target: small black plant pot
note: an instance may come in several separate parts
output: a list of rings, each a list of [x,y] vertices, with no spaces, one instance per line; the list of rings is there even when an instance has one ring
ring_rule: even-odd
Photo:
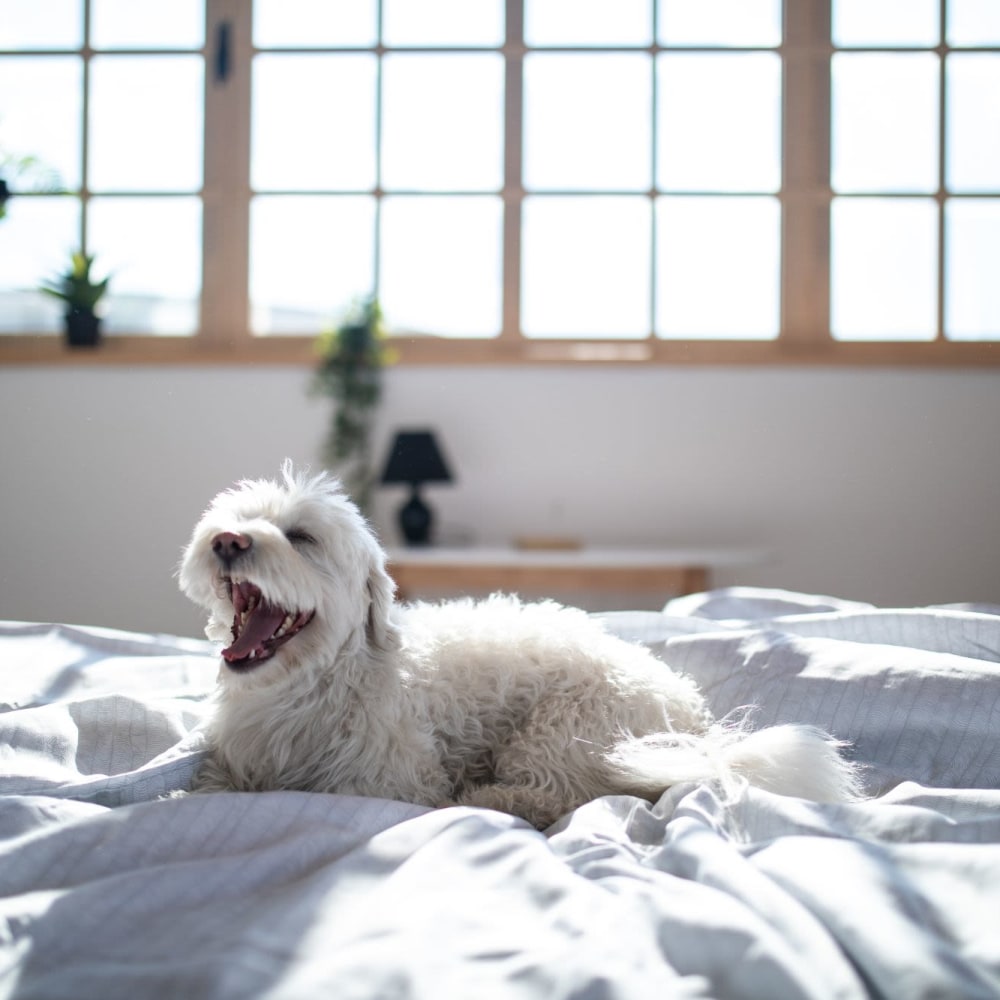
[[[67,344],[71,347],[95,347],[101,342],[101,319],[91,311],[72,309],[66,313],[65,324]]]

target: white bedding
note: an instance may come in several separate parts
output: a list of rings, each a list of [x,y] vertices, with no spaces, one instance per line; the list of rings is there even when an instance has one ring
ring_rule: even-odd
[[[884,610],[804,595],[731,590],[672,601],[663,612],[604,615],[611,629],[641,641],[699,680],[718,714],[754,704],[753,722],[815,722],[851,742],[877,799],[849,807],[833,807],[747,790],[737,802],[722,803],[709,786],[676,787],[655,805],[624,796],[588,803],[542,834],[503,814],[470,809],[431,811],[402,803],[295,792],[163,798],[187,785],[202,749],[197,727],[207,708],[216,665],[208,643],[71,626],[0,624],[0,996],[27,998],[293,997],[536,998],[540,1000],[666,997],[1000,997],[1000,612],[993,608]]]

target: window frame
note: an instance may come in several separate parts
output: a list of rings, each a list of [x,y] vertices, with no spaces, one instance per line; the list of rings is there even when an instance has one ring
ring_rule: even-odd
[[[943,337],[944,291],[944,212],[945,100],[941,100],[939,130],[941,167],[935,199],[939,218],[938,242],[937,337],[930,341],[837,341],[830,331],[830,214],[834,195],[830,180],[831,92],[831,0],[785,0],[783,38],[775,49],[782,61],[782,175],[777,197],[781,211],[780,330],[774,340],[676,339],[546,339],[525,337],[517,330],[520,295],[520,214],[525,192],[521,178],[524,38],[522,2],[507,0],[505,41],[499,50],[504,57],[506,93],[504,131],[502,326],[498,337],[481,339],[396,335],[390,337],[398,365],[603,364],[973,366],[1000,364],[1000,341],[949,341]],[[315,336],[253,335],[249,317],[250,101],[252,55],[252,6],[243,0],[206,0],[205,69],[203,215],[203,276],[198,332],[189,336],[118,334],[105,338],[98,352],[69,351],[55,334],[0,336],[0,364],[70,363],[87,365],[312,364],[316,358]],[[218,45],[222,31],[228,35],[228,73],[218,72]],[[86,63],[93,55],[87,24],[82,55]],[[670,50],[654,44],[634,51],[656,53]],[[943,77],[947,44],[937,46]],[[716,48],[684,46],[684,52],[712,51]],[[391,50],[380,44],[374,50],[379,57]],[[85,206],[90,195],[85,186],[80,195]],[[946,4],[942,3],[942,39]]]

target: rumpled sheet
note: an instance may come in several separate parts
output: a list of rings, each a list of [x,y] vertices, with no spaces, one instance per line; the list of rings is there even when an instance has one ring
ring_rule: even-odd
[[[254,997],[572,998],[703,997],[729,998],[1000,997],[1000,615],[985,607],[886,611],[809,595],[730,590],[671,602],[663,612],[604,615],[610,629],[642,642],[700,681],[718,715],[753,705],[753,722],[811,721],[850,741],[877,799],[850,806],[821,805],[749,789],[730,802],[709,786],[678,786],[654,804],[623,796],[588,802],[543,834],[504,814],[472,809],[429,810],[398,802],[293,792],[167,797],[186,787],[204,749],[197,726],[207,711],[217,663],[207,643],[78,627],[7,624],[0,627],[0,996],[21,998]]]

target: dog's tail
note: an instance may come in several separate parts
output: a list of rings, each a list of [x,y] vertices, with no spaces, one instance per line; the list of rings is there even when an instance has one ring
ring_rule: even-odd
[[[741,727],[718,722],[701,734],[665,733],[625,740],[612,749],[606,758],[624,788],[654,799],[667,788],[685,782],[718,781],[726,797],[734,797],[746,783],[775,793],[822,802],[851,802],[863,797],[859,769],[840,754],[845,745],[814,727],[802,725],[780,725],[750,732]]]

